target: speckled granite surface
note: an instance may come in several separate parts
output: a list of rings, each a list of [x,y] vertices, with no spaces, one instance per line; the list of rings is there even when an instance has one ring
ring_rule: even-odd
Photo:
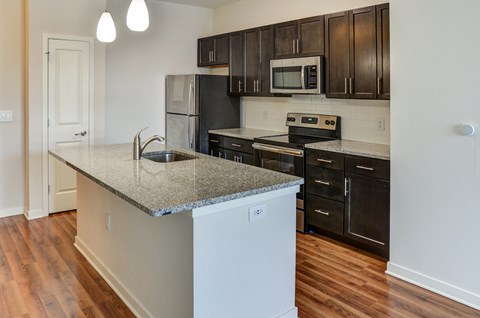
[[[288,132],[274,131],[266,130],[250,128],[230,128],[232,129],[209,130],[209,133],[225,136],[244,139],[252,140],[252,142],[254,138],[279,135],[285,134]]]
[[[307,149],[314,149],[335,152],[340,153],[360,156],[378,159],[390,160],[390,146],[388,145],[370,143],[354,141],[346,140],[336,140],[334,141],[322,142],[310,144],[305,145]]]
[[[58,149],[48,152],[52,155],[111,192],[152,216],[160,216],[206,206],[292,186],[303,184],[303,179],[289,175],[234,162],[159,144],[151,144],[147,147],[146,152],[172,150],[197,156],[197,159],[167,163],[159,163],[143,158],[137,161],[132,160],[132,144],[109,145],[86,148],[68,148]]]

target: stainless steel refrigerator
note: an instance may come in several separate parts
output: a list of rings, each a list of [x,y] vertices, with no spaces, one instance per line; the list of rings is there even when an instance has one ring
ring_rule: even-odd
[[[214,129],[233,128],[240,127],[240,102],[239,97],[228,95],[228,76],[208,75],[191,74],[189,75],[166,75],[166,144],[181,147],[203,153],[208,154],[208,130]]]

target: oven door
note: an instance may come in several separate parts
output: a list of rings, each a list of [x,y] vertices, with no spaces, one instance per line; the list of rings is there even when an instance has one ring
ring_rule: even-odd
[[[253,144],[255,159],[255,165],[259,167],[304,178],[304,151],[302,150],[257,143]],[[297,231],[305,232],[304,198],[304,185],[300,185],[300,193],[297,193],[297,200],[296,204],[297,212]]]

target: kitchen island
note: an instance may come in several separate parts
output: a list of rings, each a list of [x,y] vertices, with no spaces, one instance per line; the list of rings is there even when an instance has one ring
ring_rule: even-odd
[[[295,278],[295,196],[303,179],[204,155],[161,145],[150,145],[148,151],[172,150],[188,154],[197,158],[178,162],[160,163],[146,159],[132,160],[132,144],[125,144],[85,148],[67,148],[50,151],[52,155],[77,171],[77,234],[74,244],[138,317],[210,318],[221,317],[297,318],[297,310],[294,304]]]

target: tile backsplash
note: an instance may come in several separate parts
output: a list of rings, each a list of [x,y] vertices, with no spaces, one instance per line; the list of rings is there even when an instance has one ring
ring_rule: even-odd
[[[282,131],[288,131],[285,125],[286,115],[289,112],[298,112],[335,115],[341,116],[342,120],[342,139],[360,141],[383,144],[390,144],[390,101],[374,100],[332,99],[328,99],[323,95],[295,95],[291,97],[242,97],[242,127],[264,129]]]

